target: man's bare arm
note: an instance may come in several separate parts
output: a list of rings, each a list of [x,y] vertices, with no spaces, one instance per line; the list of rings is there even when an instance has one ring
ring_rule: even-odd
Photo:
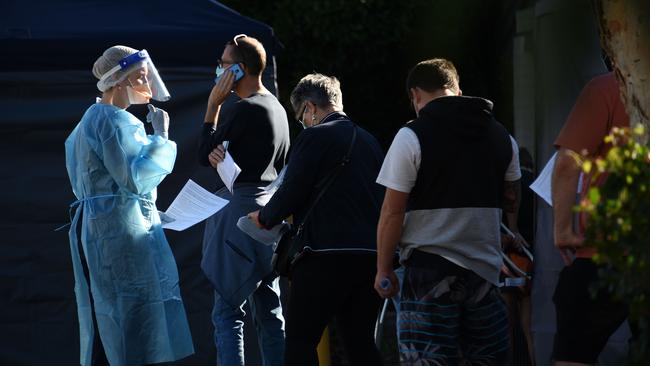
[[[560,248],[568,247],[572,248],[580,245],[582,241],[581,237],[574,232],[573,227],[573,218],[574,214],[573,209],[576,203],[576,195],[581,168],[580,163],[580,156],[576,153],[569,149],[561,148],[557,154],[552,177],[552,193],[554,220],[554,227],[555,245]]]
[[[513,246],[517,250],[525,241],[519,232],[518,225],[518,215],[521,202],[521,180],[519,179],[514,181],[504,181],[504,198],[503,196],[504,204],[504,211],[506,218],[507,226],[514,235],[514,237],[507,236],[504,241],[502,238],[502,245],[509,246]]]
[[[517,220],[519,208],[521,200],[521,179],[514,181],[504,181],[503,198],[504,202],[503,203],[504,210],[506,214],[508,222],[508,225],[511,230],[517,227]]]
[[[396,277],[393,271],[393,266],[394,258],[397,246],[401,238],[404,218],[409,194],[391,189],[387,188],[380,215],[377,231],[377,272],[375,282],[375,288],[381,297],[387,298],[395,295],[399,289],[399,285]],[[390,289],[382,288],[381,283],[386,277],[391,283]]]

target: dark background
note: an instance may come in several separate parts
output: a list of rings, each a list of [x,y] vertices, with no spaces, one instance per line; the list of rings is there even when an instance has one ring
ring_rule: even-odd
[[[415,116],[406,92],[405,81],[409,69],[419,61],[436,57],[444,57],[454,62],[460,75],[460,84],[463,94],[488,98],[494,102],[496,117],[512,132],[513,123],[512,84],[512,41],[515,31],[515,11],[533,4],[533,1],[459,0],[455,1],[423,0],[396,1],[388,0],[336,0],[314,1],[287,0],[271,1],[241,0],[226,0],[222,2],[241,13],[271,25],[285,48],[278,56],[278,76],[280,99],[290,111],[289,94],[301,77],[313,71],[335,76],[341,81],[345,111],[351,118],[374,134],[386,150],[398,128]],[[298,125],[293,123],[292,128],[297,131]]]
[[[515,30],[515,12],[533,1],[462,0],[450,1],[328,0],[224,1],[240,14],[210,0],[161,1],[7,0],[0,2],[0,212],[0,365],[75,365],[78,359],[78,329],[67,231],[53,231],[68,221],[68,205],[74,200],[65,169],[63,142],[98,94],[90,70],[95,59],[108,47],[118,43],[148,49],[174,97],[162,106],[172,117],[170,137],[178,143],[179,153],[174,172],[159,187],[158,208],[165,209],[189,177],[211,191],[217,183],[215,173],[196,164],[196,143],[216,63],[226,41],[235,34],[246,33],[262,40],[270,56],[277,56],[277,81],[272,63],[265,73],[265,82],[271,90],[277,82],[280,99],[287,109],[293,134],[300,132],[288,102],[289,93],[302,76],[315,70],[341,79],[345,112],[376,136],[386,150],[398,128],[415,116],[405,90],[406,73],[416,62],[433,57],[446,57],[457,65],[462,93],[494,100],[496,117],[513,132],[512,41]],[[177,365],[211,365],[215,357],[210,318],[212,291],[199,269],[203,224],[180,233],[168,231],[167,236],[179,266],[182,292],[197,352]],[[254,340],[246,346],[250,364],[257,365]],[[128,109],[143,120],[145,110],[140,105]]]
[[[212,191],[216,185],[216,173],[197,164],[197,142],[202,127],[207,97],[213,84],[216,59],[220,57],[223,45],[236,34],[244,32],[261,40],[271,56],[280,48],[271,27],[241,15],[214,1],[200,0],[87,1],[83,0],[11,0],[0,3],[0,365],[76,365],[79,359],[79,333],[67,228],[61,231],[54,230],[69,221],[68,207],[74,200],[65,166],[64,141],[99,94],[90,68],[106,48],[117,43],[148,50],[173,97],[169,102],[156,104],[169,112],[172,120],[169,137],[177,143],[178,153],[173,173],[159,185],[157,207],[164,211],[189,178]],[[210,317],[214,293],[200,270],[203,223],[182,232],[165,231],[179,268],[181,291],[197,353],[174,365],[213,365],[216,356]],[[264,82],[274,91],[274,69],[272,64],[264,73]],[[128,110],[144,121],[147,108],[143,106],[134,106]],[[248,351],[254,366],[257,353]],[[250,347],[255,350],[254,337]]]

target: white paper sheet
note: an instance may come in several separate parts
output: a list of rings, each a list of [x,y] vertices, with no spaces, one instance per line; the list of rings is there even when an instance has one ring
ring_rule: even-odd
[[[237,165],[232,157],[228,151],[226,151],[224,160],[217,165],[217,171],[221,179],[231,193],[233,192],[234,183],[241,171],[241,168]]]
[[[181,190],[165,213],[169,217],[175,221],[162,224],[162,228],[180,231],[182,231],[208,218],[220,210],[227,205],[229,201],[221,198],[206,190],[190,179]]]
[[[285,222],[282,223],[275,226],[269,230],[258,228],[253,221],[246,216],[243,216],[238,219],[237,227],[252,238],[261,243],[270,246],[276,245],[284,233],[289,229],[289,225]]]
[[[548,203],[552,208],[552,176],[557,153],[554,153],[552,157],[551,157],[542,171],[534,182],[530,186],[530,188]],[[584,174],[581,172],[579,176],[578,183],[576,189],[576,194],[581,194],[581,188],[583,184]],[[576,200],[576,204],[580,203]]]
[[[552,175],[556,158],[557,153],[554,153],[547,163],[544,168],[535,180],[530,186],[531,189],[543,199],[552,207]]]

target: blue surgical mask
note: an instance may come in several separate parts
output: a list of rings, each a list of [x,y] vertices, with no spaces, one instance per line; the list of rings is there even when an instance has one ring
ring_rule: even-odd
[[[225,69],[223,67],[219,66],[217,66],[216,71],[215,83],[216,83],[218,79],[222,76],[225,71]]]

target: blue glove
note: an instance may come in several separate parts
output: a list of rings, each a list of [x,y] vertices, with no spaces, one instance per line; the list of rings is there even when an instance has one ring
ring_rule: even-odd
[[[155,134],[162,137],[168,139],[169,119],[168,113],[162,109],[156,107],[149,103],[147,106],[149,112],[146,117],[147,122],[152,123],[153,129]]]

